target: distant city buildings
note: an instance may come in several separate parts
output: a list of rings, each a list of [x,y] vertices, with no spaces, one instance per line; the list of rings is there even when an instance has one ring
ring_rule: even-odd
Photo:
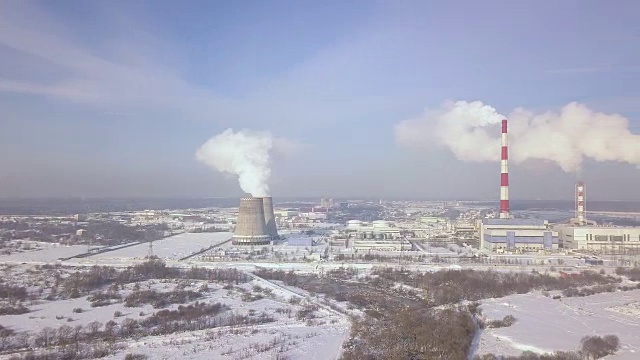
[[[322,198],[320,204],[321,207],[326,209],[333,208],[334,206],[334,200],[331,198]]]

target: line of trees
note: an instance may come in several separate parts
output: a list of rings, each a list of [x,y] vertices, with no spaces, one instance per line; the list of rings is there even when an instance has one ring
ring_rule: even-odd
[[[123,270],[118,270],[111,267],[101,266],[95,266],[87,270],[78,271],[69,275],[65,279],[60,275],[56,276],[49,297],[49,301],[58,298],[76,298],[87,295],[98,289],[108,286],[113,286],[113,290],[117,289],[120,285],[153,279],[189,279],[222,282],[235,284],[244,283],[251,280],[246,274],[236,269],[208,269],[198,268],[184,269],[168,267],[161,259],[151,259],[145,262],[136,265]]]
[[[535,290],[561,290],[576,286],[597,285],[603,285],[620,282],[620,278],[603,275],[593,271],[584,271],[570,278],[558,277],[536,272],[527,273],[523,272],[505,272],[466,270],[446,270],[434,272],[420,272],[401,270],[390,268],[377,268],[372,271],[373,278],[370,283],[375,287],[385,288],[392,287],[399,283],[425,290],[428,297],[426,300],[434,306],[455,303],[465,300],[474,301],[489,298],[498,298],[513,294],[523,294]]]
[[[40,353],[30,353],[16,359],[82,359],[95,357],[95,348],[104,349],[104,344],[114,344],[121,340],[133,337],[141,337],[155,335],[163,335],[180,332],[210,329],[224,326],[251,325],[262,324],[275,321],[273,317],[265,312],[246,315],[235,314],[228,311],[229,307],[220,303],[213,304],[198,302],[187,306],[180,306],[175,310],[161,310],[146,318],[141,320],[126,318],[119,323],[113,320],[103,323],[95,321],[84,326],[80,325],[73,327],[65,324],[57,328],[46,327],[34,334],[25,332],[16,334],[9,330],[0,332],[0,351],[18,351],[22,349],[39,349]],[[110,352],[100,352],[101,356],[106,356]]]

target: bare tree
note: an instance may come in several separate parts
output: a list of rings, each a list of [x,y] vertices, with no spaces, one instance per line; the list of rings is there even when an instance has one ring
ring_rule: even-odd
[[[58,344],[63,345],[63,346],[69,344],[72,338],[74,331],[74,330],[71,326],[67,325],[63,325],[58,328]]]
[[[115,329],[117,325],[117,324],[115,321],[111,320],[107,322],[104,327],[105,329],[105,333],[106,337],[108,340],[112,340],[115,334]]]
[[[22,332],[17,335],[17,342],[20,347],[24,348],[28,348],[30,347],[31,337],[29,333],[27,332]]]
[[[78,325],[74,327],[73,332],[73,337],[72,335],[73,342],[75,346],[75,351],[78,352],[79,348],[79,344],[82,337],[83,331],[82,332],[83,328],[82,325]]]
[[[125,318],[122,323],[121,325],[123,333],[124,336],[128,336],[132,335],[136,328],[138,324],[137,321],[130,318]]]
[[[88,334],[91,339],[93,339],[97,337],[101,327],[102,327],[102,323],[98,321],[94,321],[87,324],[87,326]]]
[[[38,338],[40,343],[45,347],[49,347],[53,340],[55,336],[56,332],[56,330],[50,327],[45,327],[40,331],[39,336]]]

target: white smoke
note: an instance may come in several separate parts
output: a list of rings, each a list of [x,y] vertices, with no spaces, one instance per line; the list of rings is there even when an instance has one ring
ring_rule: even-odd
[[[520,163],[529,159],[540,159],[554,162],[566,172],[580,172],[583,161],[588,158],[598,161],[616,161],[640,165],[640,136],[630,132],[627,119],[617,114],[606,114],[593,111],[584,105],[575,102],[566,105],[558,112],[548,112],[539,114],[520,108],[514,110],[509,116],[509,142],[510,160]],[[395,128],[396,142],[403,146],[414,148],[422,148],[432,143],[443,145],[449,148],[458,159],[468,161],[498,161],[500,154],[500,129],[498,125],[503,117],[494,108],[479,101],[471,102],[460,101],[445,103],[440,110],[426,111],[421,117],[398,123]]]
[[[196,156],[198,160],[219,171],[234,174],[238,176],[241,189],[255,197],[264,197],[269,195],[268,181],[271,174],[270,163],[270,152],[274,146],[275,138],[268,132],[255,132],[247,130],[241,130],[235,133],[232,128],[227,130],[211,138],[197,150]]]

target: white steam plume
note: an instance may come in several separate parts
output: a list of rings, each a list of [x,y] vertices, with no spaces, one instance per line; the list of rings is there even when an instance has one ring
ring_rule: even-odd
[[[198,160],[219,171],[234,174],[238,176],[241,189],[255,197],[264,197],[269,195],[268,181],[271,174],[270,163],[270,152],[274,146],[274,139],[269,132],[255,132],[247,130],[241,130],[235,133],[232,128],[227,130],[211,138],[197,150],[196,156]]]
[[[565,172],[579,172],[585,157],[598,161],[616,161],[640,165],[640,135],[631,133],[628,127],[628,120],[621,115],[600,113],[591,110],[585,105],[574,102],[566,105],[558,112],[547,112],[539,115],[521,108],[516,109],[508,116],[509,122],[510,159],[517,163],[532,159],[548,160],[557,163]],[[499,160],[500,132],[499,123],[505,117],[497,113],[495,109],[478,101],[473,102],[460,101],[445,103],[440,110],[426,111],[421,117],[398,123],[395,128],[396,142],[403,146],[414,148],[422,148],[434,142],[449,148],[458,159],[469,161],[495,161]]]

